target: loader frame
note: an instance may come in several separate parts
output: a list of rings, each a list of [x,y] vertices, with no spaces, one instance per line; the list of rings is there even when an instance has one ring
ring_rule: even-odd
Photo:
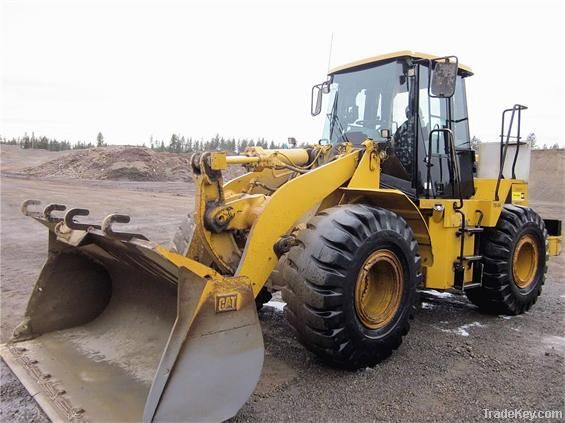
[[[286,238],[310,217],[326,208],[341,204],[363,203],[388,209],[403,217],[411,227],[417,241],[424,271],[423,287],[436,289],[465,288],[481,282],[480,266],[470,263],[477,255],[478,231],[467,228],[496,227],[504,203],[510,203],[524,206],[528,205],[527,182],[513,179],[475,179],[475,193],[470,199],[420,198],[416,203],[400,190],[380,188],[380,174],[381,160],[387,160],[386,144],[367,140],[359,148],[349,143],[343,144],[341,153],[329,161],[298,175],[284,166],[306,165],[310,157],[327,155],[329,150],[319,145],[310,150],[271,150],[255,149],[242,156],[227,156],[221,152],[214,152],[199,157],[195,171],[198,188],[195,215],[197,238],[187,256],[202,261],[203,249],[210,261],[208,265],[217,266],[225,272],[249,278],[256,297],[268,280],[284,250],[276,251],[281,242],[294,242]],[[222,186],[219,174],[231,164],[251,165],[250,172]],[[233,233],[248,229],[245,245],[241,249]],[[494,200],[497,189],[502,200]],[[232,265],[224,258],[232,256]]]
[[[200,162],[196,171],[198,190],[195,215],[198,231],[202,231],[198,239],[204,242],[206,251],[214,262],[228,271],[232,270],[225,260],[236,243],[230,231],[243,229],[245,220],[235,216],[255,215],[249,226],[250,232],[234,275],[250,278],[255,296],[259,294],[278,262],[277,251],[273,246],[290,234],[294,228],[309,217],[326,208],[351,202],[378,201],[389,205],[412,224],[421,246],[422,254],[429,265],[433,263],[430,237],[425,220],[414,203],[400,190],[379,189],[381,157],[386,157],[383,147],[367,139],[359,149],[350,144],[344,145],[342,154],[331,161],[288,180],[269,196],[252,192],[247,194],[235,193],[235,188],[250,191],[244,184],[266,186],[270,183],[266,178],[275,179],[270,172],[264,173],[267,166],[277,167],[271,160],[282,154],[287,156],[289,152],[274,150],[259,150],[262,159],[258,173],[252,172],[234,180],[221,189],[213,172],[224,170],[228,162],[234,164],[249,163],[249,157],[241,156],[225,157],[224,153],[214,153],[199,158]],[[216,232],[209,222],[218,222],[218,216],[225,217],[226,223],[222,231]],[[189,252],[189,256],[196,253],[193,247]],[[295,192],[302,193],[298,199]],[[208,168],[208,173],[201,171]]]

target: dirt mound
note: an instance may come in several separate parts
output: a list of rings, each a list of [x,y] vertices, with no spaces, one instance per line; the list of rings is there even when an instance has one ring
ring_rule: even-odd
[[[529,183],[529,196],[532,201],[543,202],[557,202],[565,205],[565,149],[553,149],[549,150],[532,150]]]
[[[189,182],[193,181],[190,163],[191,154],[183,154],[159,152],[143,147],[104,147],[70,152],[65,155],[32,167],[26,167],[20,172],[28,176],[43,178],[60,177],[67,178],[97,180],[146,181],[184,181]],[[246,171],[241,167],[232,167],[223,172],[226,181],[241,175]]]
[[[156,152],[147,148],[137,147],[111,147],[76,151],[69,154],[36,166],[27,168],[23,170],[25,174],[36,177],[67,177],[83,179],[106,180],[160,181],[192,181],[190,166],[190,155]]]

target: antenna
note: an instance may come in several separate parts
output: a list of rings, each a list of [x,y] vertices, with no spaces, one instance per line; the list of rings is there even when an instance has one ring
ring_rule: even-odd
[[[327,73],[329,74],[331,64],[332,50],[333,46],[334,32],[332,31],[331,35],[329,52],[328,63],[328,68]]]

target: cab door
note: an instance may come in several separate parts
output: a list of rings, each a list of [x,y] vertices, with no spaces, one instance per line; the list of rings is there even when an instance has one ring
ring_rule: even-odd
[[[428,89],[428,66],[419,65],[419,74],[418,109],[420,126],[418,136],[418,196],[434,198],[459,198],[459,188],[463,198],[469,198],[474,194],[473,173],[474,153],[471,148],[469,134],[464,81],[462,77],[458,75],[454,97],[448,98],[439,98],[430,96]],[[442,129],[449,129],[453,132],[462,185],[456,186],[454,178],[454,164],[451,159],[449,142],[447,133]]]

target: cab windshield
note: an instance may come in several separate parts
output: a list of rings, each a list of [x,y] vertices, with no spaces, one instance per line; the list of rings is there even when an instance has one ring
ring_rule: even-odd
[[[382,140],[379,129],[390,129],[393,135],[407,119],[409,96],[407,80],[403,71],[403,66],[401,62],[393,62],[382,65],[333,75],[330,87],[329,103],[322,140],[333,144],[348,141],[357,144],[368,138],[378,141]]]

